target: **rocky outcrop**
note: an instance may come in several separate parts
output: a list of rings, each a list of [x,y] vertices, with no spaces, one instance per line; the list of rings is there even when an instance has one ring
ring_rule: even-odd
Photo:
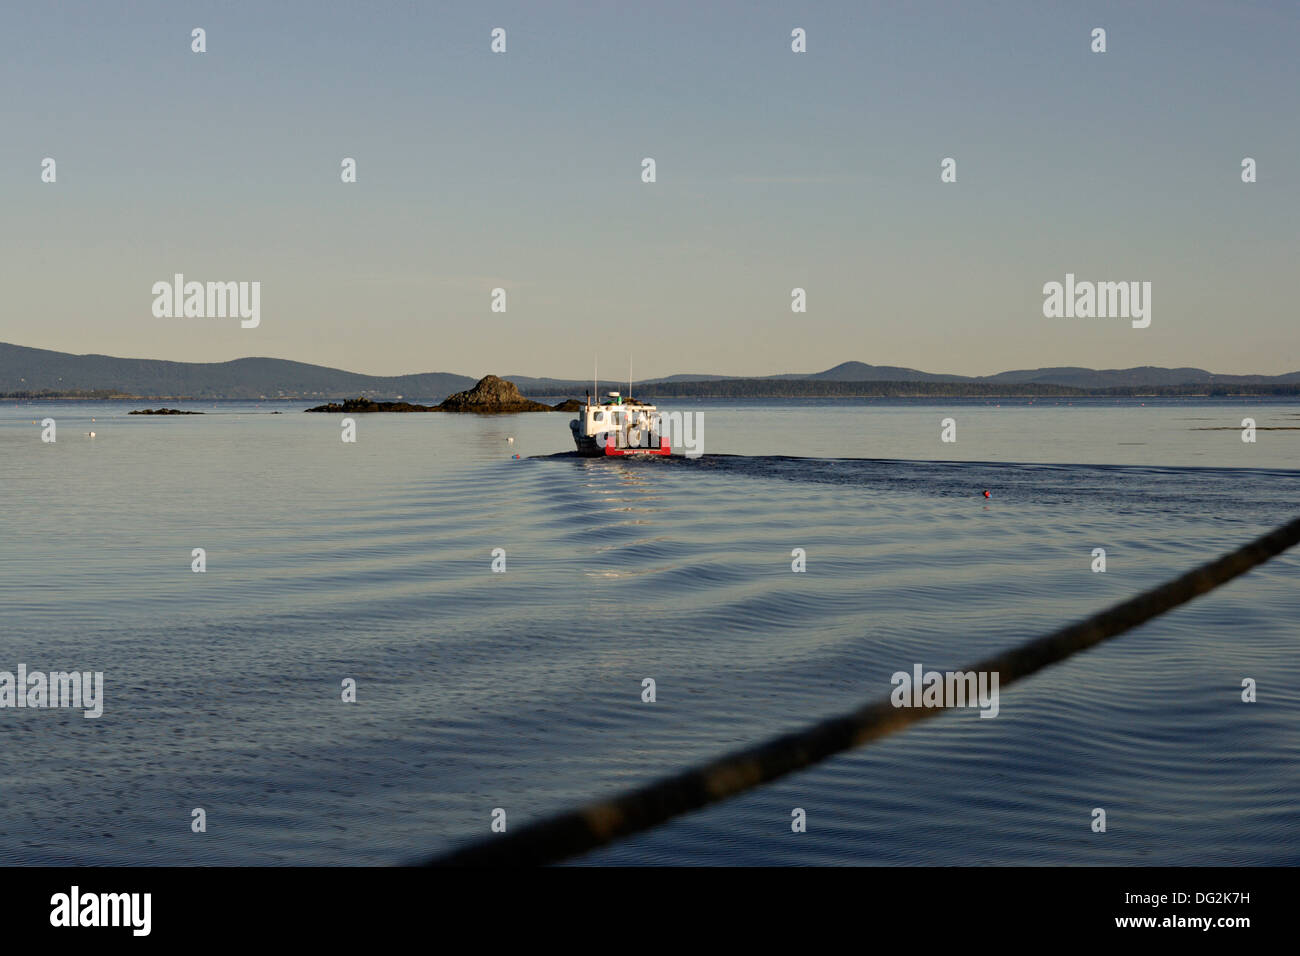
[[[451,412],[464,412],[486,414],[553,411],[557,410],[551,406],[525,398],[513,383],[493,375],[483,377],[472,389],[451,395],[438,406],[441,410]]]
[[[339,403],[331,403],[307,409],[310,412],[344,413],[398,412],[451,412],[489,414],[503,414],[527,412],[575,411],[583,407],[582,403],[572,399],[554,406],[530,400],[522,396],[515,384],[493,375],[488,375],[477,382],[473,388],[451,395],[438,406],[417,405],[404,402],[379,402],[359,397]]]
[[[331,403],[307,409],[308,412],[340,413],[405,412],[434,412],[441,411],[441,407],[420,405],[403,402],[378,402],[360,397],[353,399],[348,399],[341,403]]]
[[[200,415],[204,412],[181,410],[166,408],[155,409],[133,410],[128,413],[130,415]]]

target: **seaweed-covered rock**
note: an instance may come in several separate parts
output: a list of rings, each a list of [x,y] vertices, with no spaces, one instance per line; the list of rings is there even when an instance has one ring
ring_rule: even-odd
[[[442,411],[478,413],[482,414],[555,411],[550,405],[530,400],[522,396],[515,384],[493,375],[483,377],[472,389],[451,395],[438,406]]]
[[[309,412],[338,413],[408,412],[434,412],[441,411],[441,407],[420,405],[403,402],[378,402],[360,397],[353,399],[348,399],[341,403],[331,403],[306,409]]]
[[[131,410],[128,414],[131,415],[200,415],[204,412],[194,411],[180,410],[168,408],[160,408],[156,409]]]

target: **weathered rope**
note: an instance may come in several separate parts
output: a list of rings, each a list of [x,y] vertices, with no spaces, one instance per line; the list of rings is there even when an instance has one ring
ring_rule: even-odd
[[[536,865],[554,863],[650,828],[683,813],[715,803],[901,729],[944,711],[948,707],[893,707],[888,697],[809,727],[724,756],[698,767],[507,833],[489,837],[430,860],[426,865]],[[1120,634],[1220,586],[1300,542],[1300,522],[1300,517],[1231,553],[1084,620],[962,669],[997,673],[1003,687]]]

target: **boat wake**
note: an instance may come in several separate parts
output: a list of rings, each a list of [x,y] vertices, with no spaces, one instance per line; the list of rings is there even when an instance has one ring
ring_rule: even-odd
[[[1282,517],[1292,513],[1300,496],[1300,472],[1293,470],[1078,464],[1054,464],[850,458],[822,458],[712,454],[694,458],[680,456],[612,459],[587,458],[574,451],[533,457],[534,461],[572,461],[585,468],[647,469],[667,473],[692,473],[860,488],[934,497],[979,499],[991,506],[1012,502],[1143,510],[1176,510],[1226,518],[1249,515],[1253,522],[1263,515]]]

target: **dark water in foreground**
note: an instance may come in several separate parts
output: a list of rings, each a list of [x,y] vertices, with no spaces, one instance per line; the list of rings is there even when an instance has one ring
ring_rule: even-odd
[[[511,828],[886,694],[894,670],[955,668],[1139,592],[1264,532],[1300,512],[1300,432],[1260,432],[1258,444],[1199,427],[1300,422],[1299,406],[1129,402],[1080,407],[704,405],[706,457],[692,461],[594,462],[567,456],[567,416],[359,416],[358,443],[342,444],[336,417],[298,414],[301,405],[204,407],[204,418],[127,419],[124,406],[0,406],[0,616],[0,668],[104,670],[106,703],[97,721],[73,711],[0,709],[0,863],[382,863],[407,861],[487,833],[493,808],[505,807]],[[1300,861],[1300,664],[1297,660],[1300,557],[1289,554],[1171,615],[1004,691],[997,719],[957,712],[587,858],[602,863],[946,863],[1293,864]],[[939,419],[955,414],[958,444],[939,445]],[[42,445],[36,419],[58,419],[58,443]],[[1258,681],[1258,704],[1240,702],[1242,678]],[[808,833],[791,833],[791,808],[807,810]],[[357,680],[358,703],[340,703],[340,681]],[[1108,833],[1090,832],[1092,808],[1106,809]],[[207,833],[190,832],[192,808],[207,810]],[[190,572],[194,547],[207,549],[207,573]],[[1107,573],[1089,571],[1095,547],[1107,549]],[[792,549],[806,549],[807,572],[791,573]],[[657,702],[640,702],[644,677],[657,681]],[[491,572],[493,548],[506,549],[507,572]]]

